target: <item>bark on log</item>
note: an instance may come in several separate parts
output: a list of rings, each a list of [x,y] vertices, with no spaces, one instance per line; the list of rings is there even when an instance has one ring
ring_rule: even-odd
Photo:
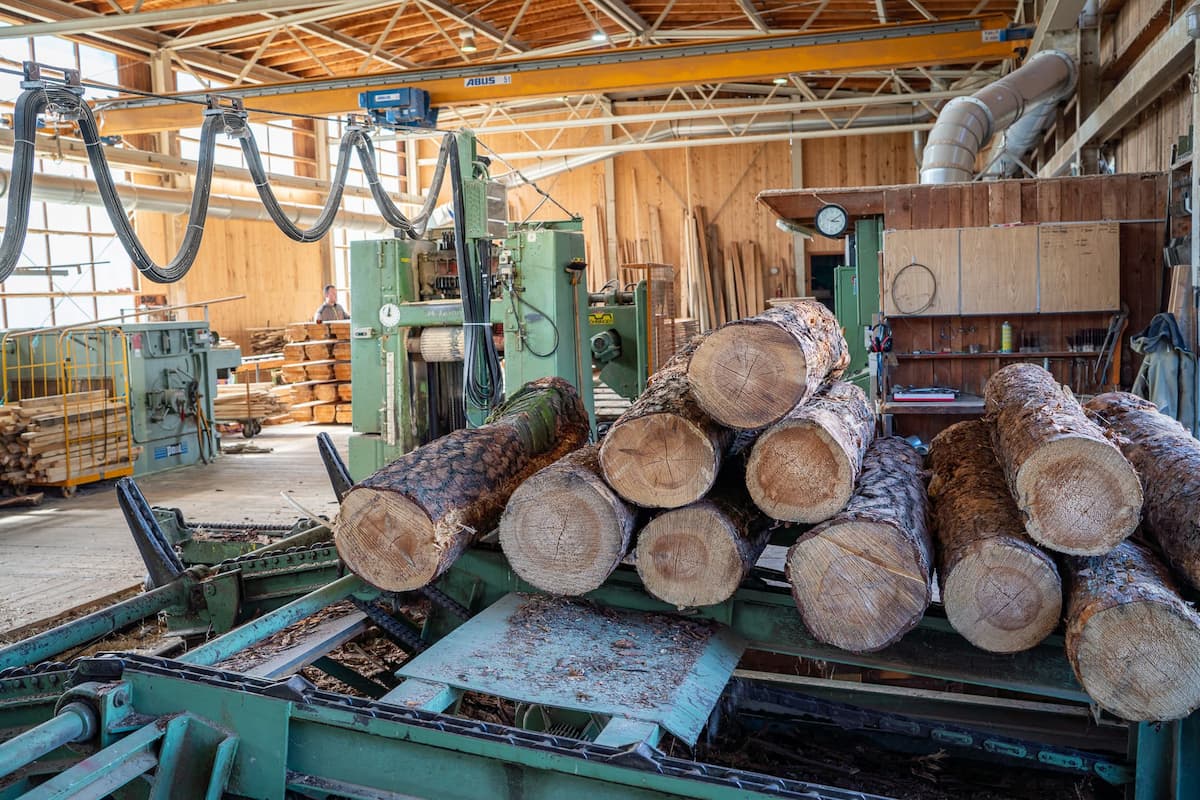
[[[1200,505],[1200,443],[1177,421],[1159,412],[1153,403],[1128,393],[1116,392],[1099,395],[1089,401],[1084,407],[1116,436],[1116,443],[1141,477],[1144,495],[1142,529],[1162,553],[1165,561],[1192,587],[1200,590],[1200,517],[1196,514]]]
[[[874,437],[874,417],[863,391],[853,384],[837,381],[825,386],[810,400],[795,409],[760,435],[752,448],[746,471],[747,487],[756,506],[773,519],[814,524],[828,519],[845,507],[853,493],[861,468],[863,455]]]
[[[877,438],[865,454],[859,485],[845,510],[803,535],[787,552],[786,573],[803,620],[812,635],[820,641],[854,652],[872,652],[889,646],[918,624],[931,599],[933,551],[927,520],[927,501],[921,457],[903,438]]]
[[[931,472],[929,491],[938,551],[938,572],[942,599],[950,625],[975,646],[998,653],[1018,652],[1035,646],[1054,630],[1062,613],[1062,584],[1055,562],[1028,538],[991,444],[989,423],[972,419],[946,428],[932,440],[929,453]]]
[[[1013,497],[1024,516],[1026,532],[1037,542],[1059,552],[1081,555],[1106,553],[1132,533],[1139,521],[1143,500],[1139,477],[1117,447],[1105,438],[1103,430],[1088,418],[1072,394],[1056,382],[1049,372],[1032,364],[1016,364],[1001,369],[989,379],[985,393],[986,410],[995,423],[993,441]]]
[[[849,362],[848,349],[838,321],[825,306],[815,300],[801,300],[775,307],[755,316],[730,322],[712,333],[699,346],[690,364],[688,376],[695,397],[706,412],[722,425],[743,430],[758,429],[777,422],[818,390],[825,382],[839,378]]]
[[[744,478],[739,469],[723,475],[717,489],[706,498],[684,507],[663,512],[648,523],[639,533],[636,554],[637,569],[647,591],[657,598],[681,608],[711,605],[723,602],[732,596],[764,550],[770,536],[765,519],[755,509],[743,486]]]
[[[559,595],[578,596],[598,588],[616,568],[628,550],[635,525],[636,514],[604,482],[600,471],[597,445],[590,445],[569,454],[530,477],[513,493],[499,522],[499,540],[510,565],[522,579],[544,591]]]
[[[1067,656],[1083,688],[1103,708],[1129,721],[1160,721],[1183,718],[1200,706],[1200,615],[1178,595],[1166,569],[1145,546],[1127,540],[1105,556],[1064,558],[1068,584],[1067,624],[1065,641]]]
[[[382,590],[399,591],[421,588],[444,572],[476,536],[492,530],[513,491],[532,474],[586,443],[589,432],[588,417],[577,394],[568,381],[549,377],[524,385],[480,428],[455,431],[405,455],[353,486],[343,499],[335,536],[339,554],[351,570]]]
[[[695,401],[687,382],[687,366],[697,345],[693,341],[652,376],[645,391],[613,424],[604,438],[600,451],[600,463],[607,483],[626,500],[644,507],[677,508],[699,500],[712,488],[734,434],[710,418]]]

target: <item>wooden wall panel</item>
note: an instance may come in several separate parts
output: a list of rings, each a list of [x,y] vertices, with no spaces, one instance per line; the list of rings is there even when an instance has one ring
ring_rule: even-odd
[[[1039,251],[1039,284],[1040,308],[1042,312],[1116,311],[1120,305],[1120,226],[1116,223],[1090,223],[1074,225],[1044,225],[1040,228]]]
[[[911,314],[932,315],[959,314],[959,231],[955,229],[887,231],[883,239],[883,272],[881,278],[882,296],[885,314],[891,317]],[[933,296],[930,304],[922,309],[930,290]],[[924,270],[912,264],[924,265],[929,271]]]
[[[1169,166],[1171,149],[1179,137],[1187,134],[1191,121],[1193,96],[1189,88],[1188,78],[1184,76],[1145,109],[1113,139],[1118,140],[1113,150],[1116,168],[1119,172],[1128,173],[1166,170]]]
[[[963,314],[1028,313],[1037,311],[1037,288],[1038,226],[966,228],[961,231],[961,306]]]

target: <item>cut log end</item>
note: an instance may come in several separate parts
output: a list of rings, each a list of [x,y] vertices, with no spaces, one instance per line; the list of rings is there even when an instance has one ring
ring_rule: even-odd
[[[736,591],[746,571],[742,552],[737,545],[741,534],[727,518],[709,511],[702,506],[676,509],[663,513],[650,522],[639,534],[637,549],[637,569],[647,590],[656,597],[678,607],[706,606],[724,602]]]
[[[1133,602],[1104,609],[1091,616],[1083,627],[1074,648],[1074,666],[1084,688],[1102,707],[1125,719],[1133,721],[1163,721],[1183,718],[1200,706],[1200,631],[1195,622],[1156,602]]]
[[[844,448],[823,428],[809,421],[800,421],[793,424],[781,423],[763,434],[755,444],[747,465],[746,483],[754,503],[765,513],[774,519],[813,524],[829,519],[845,507],[853,492],[856,476],[855,465],[851,463]],[[802,493],[796,491],[796,487],[805,487]]]
[[[1057,551],[1077,555],[1098,555],[1110,551],[1134,531],[1140,519],[1142,504],[1142,491],[1137,474],[1117,449],[1101,440],[1081,437],[1064,436],[1043,445],[1022,464],[1015,481],[1017,505],[1026,513],[1026,529],[1031,538]]]
[[[979,648],[998,653],[1018,652],[1035,646],[1053,631],[1061,616],[1062,604],[1061,580],[1051,561],[1031,548],[1010,542],[984,539],[974,543],[959,558],[944,581],[943,600],[950,623],[962,636]]]
[[[408,499],[394,493],[356,487],[345,496],[340,512],[340,521],[335,538],[339,553],[350,570],[375,586],[386,591],[407,591],[425,586],[439,574],[442,548],[439,544],[435,526],[425,511]]]
[[[701,429],[684,418],[671,414],[650,414],[614,426],[606,436],[600,452],[600,462],[606,479],[613,489],[625,499],[640,506],[674,508],[694,502],[706,494],[715,480],[721,455],[714,446],[712,439]]]
[[[786,565],[788,580],[806,626],[817,640],[854,652],[873,652],[892,644],[918,623],[931,600],[931,583],[923,569],[921,555],[898,536],[892,526],[858,519],[832,525],[819,534],[799,541],[789,549]]]
[[[549,475],[523,485],[511,497],[499,527],[499,538],[510,565],[522,579],[546,592],[571,596],[582,595],[601,586],[624,555],[629,537],[620,503],[605,486],[590,485],[567,473]]]
[[[759,428],[777,421],[794,408],[809,393],[806,357],[793,336],[776,325],[748,323],[724,327],[712,333],[696,350],[689,368],[689,379],[694,395],[707,412],[724,426],[746,430]]]

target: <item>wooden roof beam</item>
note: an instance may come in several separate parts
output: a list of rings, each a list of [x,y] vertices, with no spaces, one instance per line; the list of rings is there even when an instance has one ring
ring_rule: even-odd
[[[770,28],[765,22],[757,9],[754,5],[752,0],[735,0],[738,6],[759,33],[771,33]]]
[[[490,39],[497,44],[503,43],[506,48],[517,53],[524,53],[531,49],[530,45],[519,39],[514,37],[505,38],[505,33],[493,25],[477,18],[474,14],[447,0],[417,0],[423,5],[469,28],[475,32]]]

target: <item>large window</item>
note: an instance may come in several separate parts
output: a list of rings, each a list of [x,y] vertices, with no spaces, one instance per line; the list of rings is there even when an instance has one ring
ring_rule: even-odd
[[[31,208],[25,244],[13,275],[0,285],[0,327],[7,328],[72,324],[113,316],[134,306],[135,272],[103,209],[73,204],[62,204],[34,201]],[[19,69],[23,61],[32,60],[55,67],[76,67],[87,81],[117,83],[116,57],[103,51],[52,37],[41,38],[0,40],[0,66],[7,70]],[[34,164],[39,174],[91,179],[89,165],[40,153]],[[0,102],[9,113],[20,90],[18,75],[0,72]],[[85,97],[92,99],[113,94],[89,88]],[[6,210],[7,197],[0,198],[0,225]],[[7,166],[12,158],[10,152],[2,162]]]

